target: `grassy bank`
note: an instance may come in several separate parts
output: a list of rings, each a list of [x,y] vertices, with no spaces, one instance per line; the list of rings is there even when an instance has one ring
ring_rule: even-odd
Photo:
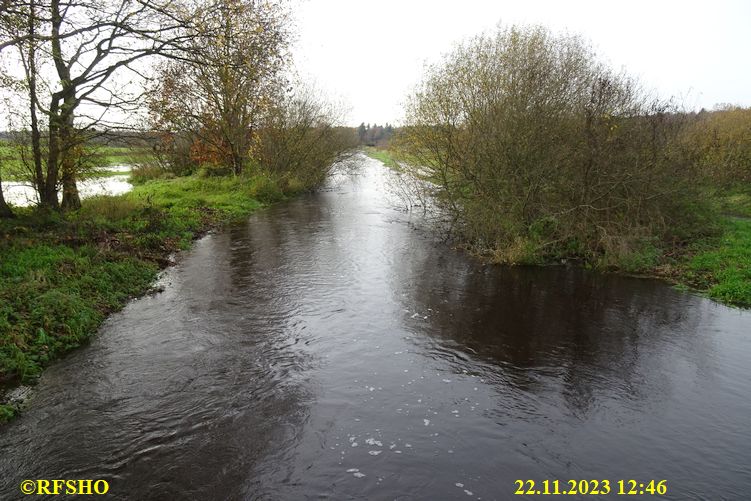
[[[684,288],[693,290],[726,304],[751,308],[751,189],[745,186],[727,189],[715,189],[708,195],[714,202],[715,207],[713,220],[710,224],[713,229],[689,242],[674,246],[651,242],[616,257],[611,256],[582,264],[603,270],[662,277]],[[571,256],[559,254],[544,254],[538,250],[531,248],[519,253],[519,264],[549,264]],[[367,147],[363,150],[369,157],[382,161],[387,167],[401,171],[393,153],[385,149]]]
[[[19,210],[17,219],[0,221],[0,367],[0,382],[8,386],[33,381],[48,363],[87,341],[108,314],[122,308],[128,299],[146,292],[171,253],[188,247],[193,239],[213,226],[245,216],[265,204],[280,200],[286,196],[274,180],[264,176],[226,178],[203,178],[190,177],[146,182],[124,196],[85,199],[80,210],[66,215],[40,213],[30,209]],[[18,410],[4,403],[0,408],[0,421],[8,419]]]
[[[380,161],[388,167],[393,169],[400,170],[398,164],[395,160],[391,152],[387,149],[378,148],[369,146],[364,147],[364,152],[370,157]]]
[[[658,267],[658,271],[668,269],[666,276],[685,286],[705,294],[714,299],[724,303],[744,307],[751,307],[751,219],[728,216],[724,216],[721,221],[722,232],[716,236],[693,242],[685,254],[679,257],[673,268],[669,265],[665,268]]]

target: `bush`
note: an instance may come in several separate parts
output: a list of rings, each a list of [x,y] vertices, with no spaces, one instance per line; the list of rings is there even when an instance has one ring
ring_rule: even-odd
[[[252,184],[250,190],[250,194],[259,201],[263,203],[270,203],[281,200],[284,196],[282,189],[278,180],[273,179],[270,175],[264,174],[253,177]]]
[[[439,187],[438,200],[458,224],[459,233],[480,251],[492,253],[498,260],[514,262],[535,260],[529,253],[552,257],[570,254],[575,249],[585,259],[596,262],[605,254],[616,253],[616,260],[623,261],[630,249],[643,254],[642,241],[667,238],[677,230],[693,232],[699,222],[694,216],[701,208],[693,158],[680,143],[687,117],[670,104],[648,97],[630,77],[613,72],[597,60],[592,49],[580,37],[554,34],[542,27],[513,28],[477,37],[457,47],[443,62],[431,67],[408,103],[407,122],[397,142],[403,154],[416,159],[415,175],[426,176]]]
[[[343,159],[347,152],[357,145],[357,138],[351,129],[336,126],[337,114],[334,108],[315,97],[312,91],[305,90],[281,100],[270,112],[256,135],[252,154],[262,168],[274,177],[279,179],[296,178],[290,183],[312,188],[318,186],[324,181],[335,163]]]
[[[149,181],[157,179],[163,179],[167,178],[170,171],[155,162],[149,162],[147,163],[139,163],[133,166],[131,172],[129,181],[134,184],[142,184]]]

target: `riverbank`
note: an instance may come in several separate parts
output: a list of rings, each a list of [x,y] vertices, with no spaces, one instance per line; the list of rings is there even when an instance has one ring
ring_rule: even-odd
[[[751,189],[736,188],[725,190],[716,189],[709,195],[714,203],[714,215],[709,225],[711,230],[691,241],[674,245],[650,244],[636,251],[613,258],[591,262],[581,262],[585,266],[605,271],[657,277],[667,280],[682,288],[700,293],[725,304],[742,307],[751,307]],[[363,151],[370,157],[380,161],[393,170],[403,171],[391,151],[379,148],[367,147]],[[524,261],[511,264],[552,264],[568,257],[557,255],[553,256],[538,254],[533,256],[525,255]]]
[[[148,292],[160,270],[169,264],[174,253],[188,248],[193,240],[212,228],[243,217],[268,204],[279,201],[294,193],[280,189],[280,183],[266,176],[218,178],[189,177],[145,182],[124,195],[94,197],[84,200],[81,210],[68,214],[44,213],[31,209],[17,209],[17,218],[0,222],[0,383],[8,387],[34,381],[47,364],[88,341],[107,315],[122,308],[128,300]],[[0,422],[10,419],[18,410],[17,405],[4,402],[0,386]]]

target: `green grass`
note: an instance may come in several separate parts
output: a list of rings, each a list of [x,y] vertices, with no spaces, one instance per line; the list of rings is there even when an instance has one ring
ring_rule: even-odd
[[[751,219],[727,217],[722,222],[723,231],[721,236],[706,239],[693,243],[687,257],[678,266],[677,281],[703,293],[723,303],[745,307],[751,307]]]
[[[735,188],[727,191],[725,195],[720,198],[720,205],[719,210],[725,214],[733,216],[745,217],[747,218],[751,217],[751,193],[748,188]]]
[[[366,155],[382,162],[388,167],[396,170],[401,171],[401,170],[391,151],[385,149],[367,146],[365,146],[364,151]]]
[[[123,176],[128,176],[131,174],[126,171],[122,171],[112,170],[105,168],[99,168],[94,171],[83,176],[82,175],[82,180],[89,179],[99,179],[112,177]]]
[[[272,179],[263,176],[249,177],[224,177],[202,178],[192,176],[190,177],[151,181],[142,185],[138,185],[127,195],[129,199],[152,204],[174,211],[182,211],[205,207],[209,207],[222,212],[226,216],[231,218],[243,216],[259,207],[261,203],[275,202],[284,196]]]
[[[92,164],[99,166],[103,166],[131,164],[151,158],[152,154],[148,149],[142,148],[103,146],[96,146],[91,148]]]
[[[724,303],[744,307],[751,307],[751,188],[739,185],[733,187],[717,190],[714,195],[718,211],[724,215],[718,220],[721,230],[718,235],[697,240],[691,244],[685,258],[678,264],[678,282],[700,291],[712,298]]]
[[[4,141],[0,141],[0,174],[3,180],[15,180],[19,179],[24,170],[18,150],[13,147]]]
[[[261,175],[253,177],[205,178],[189,177],[155,181],[136,186],[132,192],[117,197],[103,196],[84,200],[81,210],[69,214],[43,213],[30,209],[17,209],[17,219],[0,221],[0,382],[32,382],[51,361],[86,342],[108,314],[123,307],[128,299],[146,293],[170,252],[187,248],[195,237],[215,225],[243,217],[267,203],[280,200],[286,196],[274,179]],[[12,417],[17,410],[3,402],[0,394],[0,422]]]

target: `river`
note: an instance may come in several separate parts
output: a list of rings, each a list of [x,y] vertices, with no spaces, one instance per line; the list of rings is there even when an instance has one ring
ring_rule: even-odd
[[[50,367],[43,375],[24,414],[0,430],[0,499],[18,498],[22,479],[106,479],[114,499],[426,499],[515,499],[516,480],[562,480],[610,480],[614,494],[618,480],[666,480],[667,494],[649,499],[748,499],[751,482],[751,314],[675,289],[660,281],[597,274],[576,268],[491,267],[451,249],[423,228],[420,215],[407,212],[387,190],[392,174],[380,162],[360,156],[355,171],[334,176],[328,188],[254,214],[247,221],[203,238],[161,277],[162,291],[131,302],[124,310],[110,317],[92,342]]]

